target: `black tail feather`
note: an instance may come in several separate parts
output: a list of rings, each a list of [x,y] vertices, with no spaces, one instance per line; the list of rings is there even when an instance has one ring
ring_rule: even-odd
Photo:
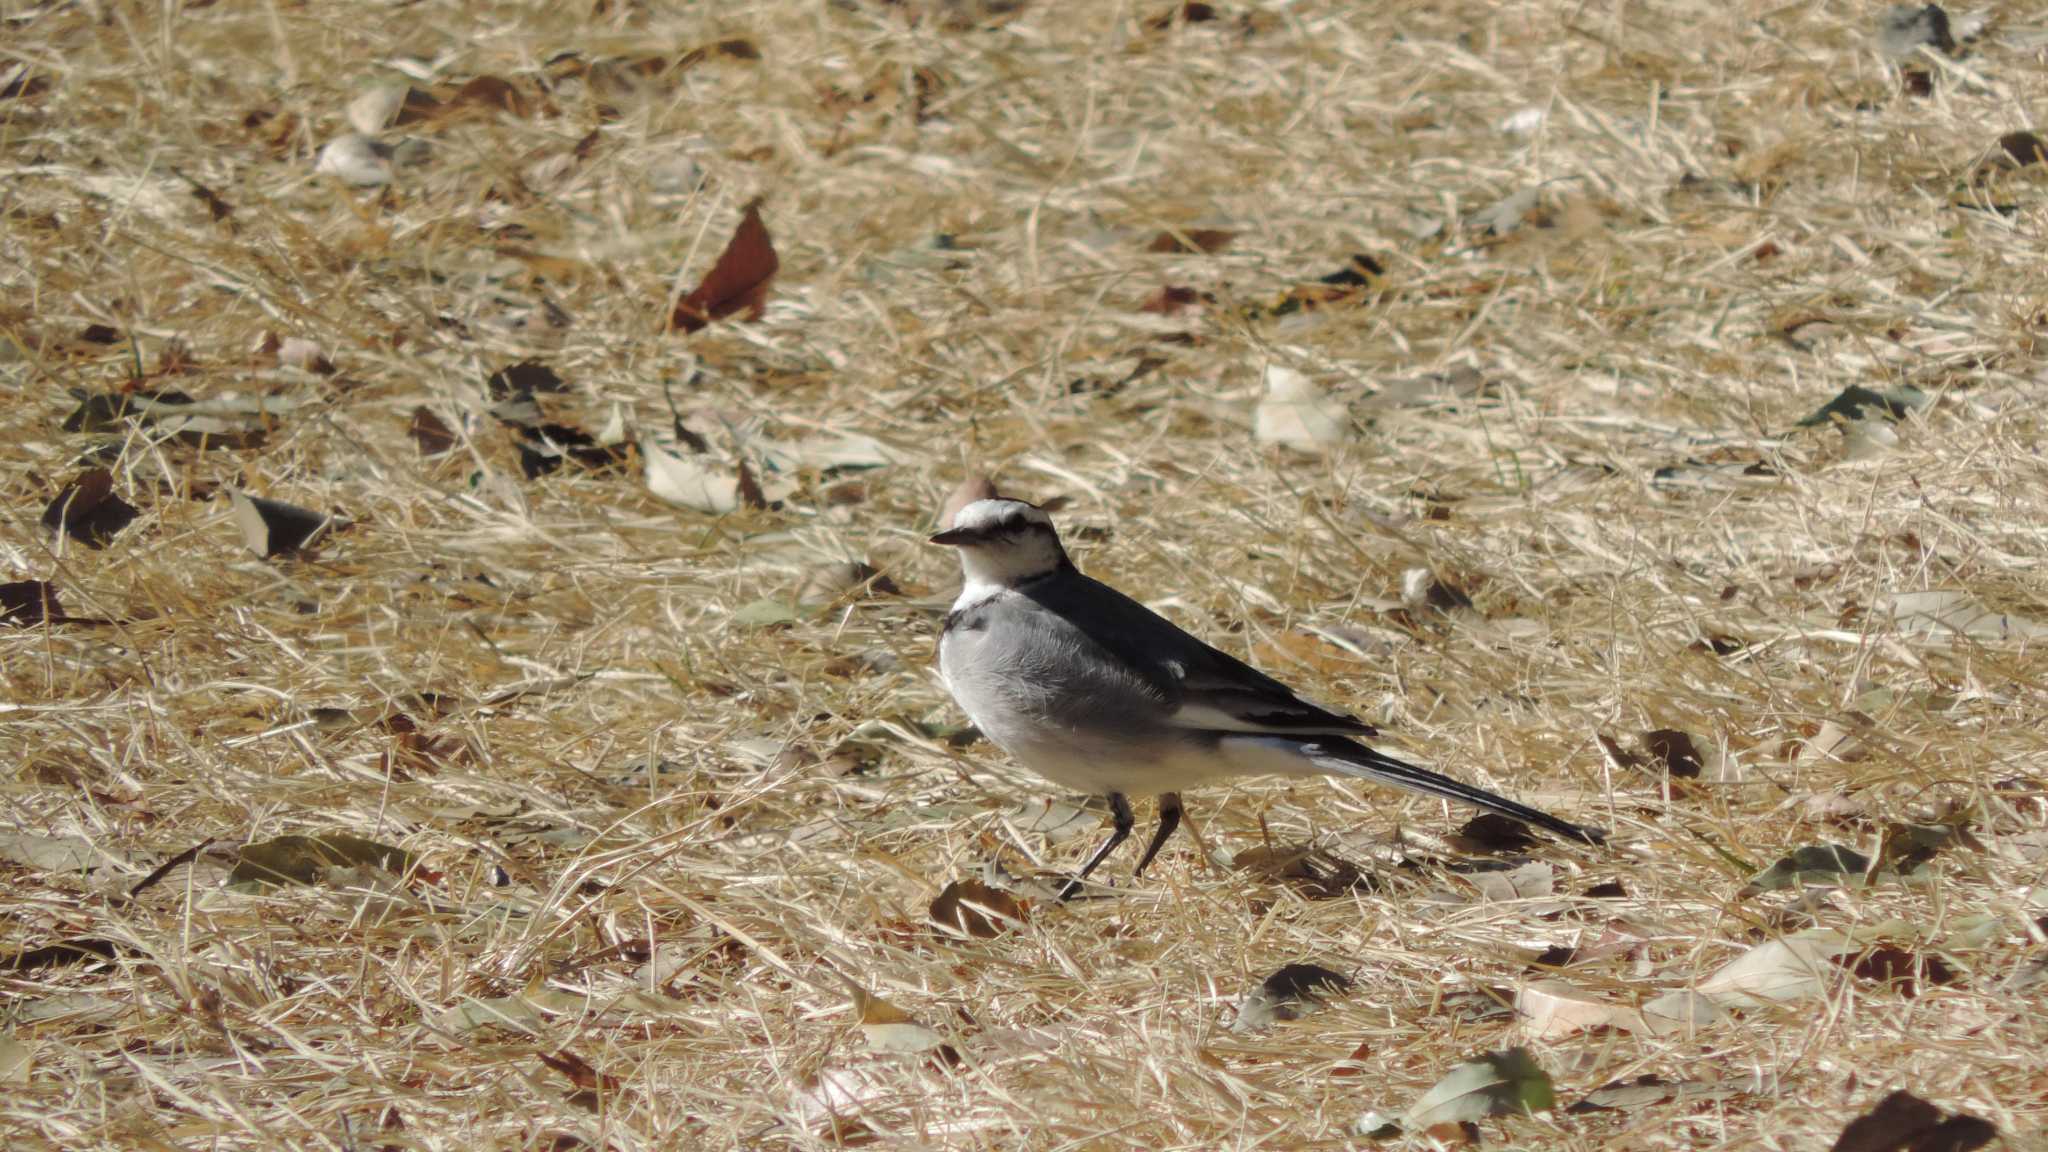
[[[1570,839],[1596,844],[1605,843],[1606,833],[1600,829],[1571,822],[1479,788],[1393,758],[1357,742],[1341,738],[1326,738],[1301,743],[1301,753],[1320,767],[1334,774],[1375,781],[1406,790],[1461,802],[1520,821]]]

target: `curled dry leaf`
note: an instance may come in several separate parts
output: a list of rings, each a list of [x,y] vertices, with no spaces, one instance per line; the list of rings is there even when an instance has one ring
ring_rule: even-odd
[[[1699,777],[1703,764],[1702,757],[1689,734],[1675,729],[1659,729],[1646,732],[1641,736],[1642,744],[1652,763],[1659,765],[1673,778],[1689,779]]]
[[[1843,845],[1803,845],[1751,878],[1737,894],[1743,898],[1794,887],[1811,888],[1857,887],[1862,885],[1871,866],[1871,859]]]
[[[350,186],[367,188],[390,184],[393,178],[393,146],[358,134],[347,134],[331,140],[321,148],[315,162],[315,172],[333,176]]]
[[[42,526],[53,534],[73,539],[92,549],[102,548],[139,516],[139,511],[113,492],[113,477],[106,468],[93,468],[81,473],[64,487],[46,508],[41,518]]]
[[[1518,993],[1515,1006],[1525,1031],[1532,1039],[1547,1040],[1604,1027],[1634,1032],[1647,1031],[1641,1015],[1633,1008],[1598,1000],[1562,981],[1540,980],[1529,983]]]
[[[254,496],[237,489],[231,491],[231,518],[243,536],[245,546],[256,555],[267,558],[309,549],[340,522],[334,517],[284,502]]]
[[[977,879],[951,881],[930,904],[927,914],[928,922],[946,934],[986,940],[1023,925],[1027,919],[1026,909],[1011,894],[989,887]]]
[[[1344,439],[1348,425],[1348,415],[1343,405],[1325,396],[1320,388],[1303,373],[1283,365],[1270,364],[1265,371],[1266,393],[1254,410],[1254,436],[1261,443],[1282,445],[1308,451],[1322,451]]]
[[[760,213],[760,197],[746,204],[743,217],[731,240],[698,286],[676,304],[667,326],[688,333],[697,331],[714,321],[743,311],[751,321],[762,318],[771,282],[779,268],[779,259]]]
[[[1836,958],[1855,949],[1840,933],[1823,929],[1809,929],[1794,935],[1765,941],[1742,954],[1699,983],[1697,991],[1723,1007],[1758,1008],[1816,997],[1824,992]]]
[[[2022,616],[1994,612],[1968,593],[1950,589],[1888,594],[1880,600],[1879,611],[1888,611],[1901,634],[1945,639],[1960,637],[1978,640],[2008,640],[2048,636],[2048,625]]]
[[[1298,1019],[1321,1007],[1334,995],[1349,991],[1353,982],[1340,973],[1314,963],[1296,963],[1284,966],[1267,977],[1245,997],[1231,1026],[1233,1031],[1242,1033],[1261,1031],[1278,1022]]]
[[[1944,1118],[1940,1108],[1904,1090],[1891,1092],[1867,1113],[1851,1121],[1831,1147],[1831,1152],[1971,1152],[1998,1137],[1995,1127],[1982,1119],[1961,1112]]]
[[[639,440],[647,487],[654,496],[668,503],[721,516],[736,510],[743,504],[743,481],[741,468],[721,464],[711,457],[703,455],[680,455],[648,435]]]
[[[944,1038],[937,1032],[919,1023],[908,1012],[881,998],[873,995],[846,977],[838,977],[848,988],[860,1027],[870,1049],[877,1052],[909,1054],[922,1053],[945,1047]]]

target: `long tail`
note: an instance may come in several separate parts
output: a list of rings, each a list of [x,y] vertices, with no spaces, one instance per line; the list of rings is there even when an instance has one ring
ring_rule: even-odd
[[[1264,762],[1256,770],[1305,774],[1303,760],[1309,770],[1378,782],[1408,791],[1458,801],[1573,839],[1595,844],[1605,843],[1606,835],[1602,829],[1576,824],[1479,788],[1393,758],[1354,741],[1339,737],[1304,738],[1267,735],[1230,735],[1223,741],[1253,755],[1245,758]],[[1283,759],[1294,762],[1291,766],[1274,761]]]

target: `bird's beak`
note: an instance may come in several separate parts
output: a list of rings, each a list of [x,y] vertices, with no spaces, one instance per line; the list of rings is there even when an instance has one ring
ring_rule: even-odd
[[[970,530],[955,528],[934,535],[929,538],[929,542],[936,545],[957,547],[971,543],[978,538],[976,533]]]

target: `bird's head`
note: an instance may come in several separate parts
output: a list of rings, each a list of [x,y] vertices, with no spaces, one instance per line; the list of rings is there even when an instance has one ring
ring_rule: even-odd
[[[931,537],[930,542],[959,549],[967,584],[1007,588],[1065,566],[1069,562],[1049,515],[1042,508],[1020,500],[999,498],[974,501],[959,509],[950,528]]]

